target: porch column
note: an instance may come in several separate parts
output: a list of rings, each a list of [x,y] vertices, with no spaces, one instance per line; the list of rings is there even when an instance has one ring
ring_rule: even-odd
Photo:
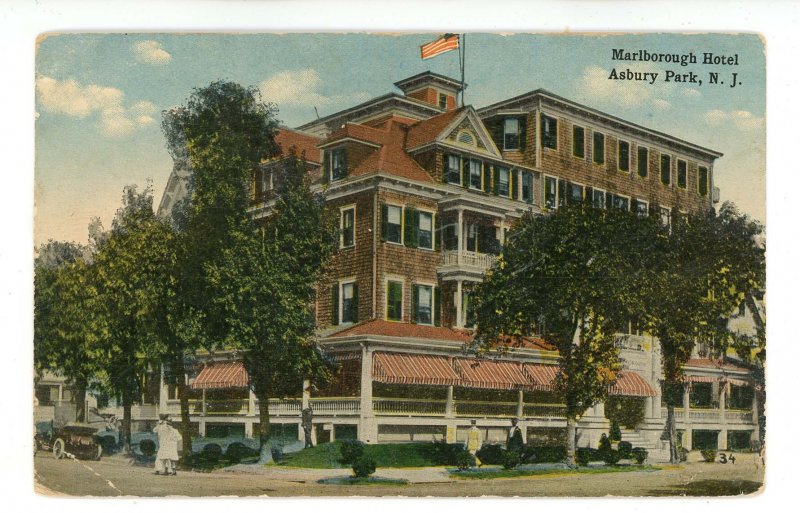
[[[594,416],[601,418],[605,418],[605,406],[604,402],[598,402],[598,403],[594,405]]]
[[[464,250],[464,234],[463,213],[463,209],[458,209],[458,247],[457,262],[460,266],[462,263],[462,254]]]
[[[453,417],[454,395],[454,389],[453,385],[447,386],[447,392],[445,408],[445,417],[449,418]]]
[[[360,403],[360,424],[358,437],[360,441],[367,443],[377,443],[377,425],[373,410],[372,381],[372,360],[373,352],[365,343],[362,348]]]
[[[517,410],[516,415],[518,419],[522,419],[524,416],[524,394],[523,390],[519,390],[518,392],[517,405]]]
[[[650,396],[645,397],[645,419],[648,420],[652,419],[654,416],[654,397]]]
[[[728,446],[727,442],[728,436],[726,413],[726,403],[728,384],[724,384],[719,387],[719,414],[720,422],[722,427],[718,435],[718,450],[727,450]]]
[[[159,413],[164,413],[167,411],[168,391],[168,386],[165,379],[164,367],[162,364],[160,375],[159,402],[158,409]]]
[[[685,433],[683,441],[683,447],[688,450],[692,450],[692,427],[690,423],[690,384],[686,384],[684,387],[683,399],[684,419],[683,425]]]
[[[304,379],[302,386],[302,404],[301,409],[303,410],[309,407],[310,401],[310,379]]]
[[[205,437],[206,435],[206,421],[201,419],[198,423],[198,433],[200,437]]]
[[[252,416],[257,415],[256,406],[256,395],[252,389],[248,389],[248,414]]]
[[[464,321],[462,313],[463,289],[463,281],[458,279],[457,285],[455,301],[456,309],[456,327],[460,328],[463,327]],[[460,260],[460,253],[459,258]]]
[[[207,407],[206,400],[206,390],[204,387],[202,390],[202,396],[201,411],[203,416],[206,416]]]
[[[504,244],[505,240],[505,222],[504,218],[500,220],[500,224],[499,231],[500,229],[499,237],[499,241],[502,247]]]

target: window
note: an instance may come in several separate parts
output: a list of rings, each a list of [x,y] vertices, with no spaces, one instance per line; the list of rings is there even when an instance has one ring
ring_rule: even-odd
[[[551,177],[545,177],[544,182],[544,203],[545,207],[549,209],[553,209],[557,208],[557,182],[555,178]]]
[[[445,179],[446,183],[461,185],[461,158],[456,155],[447,155],[445,175]]]
[[[662,225],[666,227],[671,227],[671,209],[667,207],[660,207],[659,210]]]
[[[386,289],[386,316],[387,320],[402,321],[403,284],[401,281],[388,281]]]
[[[344,248],[355,246],[355,240],[354,236],[355,232],[355,207],[348,207],[341,210],[340,227],[340,247]]]
[[[518,118],[505,118],[503,121],[503,150],[516,150],[520,149],[520,124]]]
[[[593,162],[597,164],[603,164],[605,161],[605,139],[603,134],[598,132],[593,132]]]
[[[585,144],[584,138],[585,134],[584,128],[579,126],[573,126],[572,150],[575,157],[584,158],[585,154],[584,148]]]
[[[458,242],[457,225],[453,224],[449,224],[444,226],[442,231],[444,250],[454,250],[458,249]]]
[[[478,250],[478,226],[476,223],[472,223],[467,226],[466,247],[466,251],[477,252]]]
[[[533,175],[528,172],[522,172],[521,177],[521,192],[522,200],[529,203],[533,203]]]
[[[581,185],[569,183],[567,187],[568,193],[568,201],[573,204],[579,204],[583,202],[584,187]]]
[[[433,214],[426,212],[418,212],[418,248],[433,249]]]
[[[701,166],[698,169],[698,193],[702,196],[706,196],[708,193],[708,168]]]
[[[639,217],[648,217],[648,206],[649,208],[648,202],[641,200],[635,199],[633,202],[633,210],[637,215]]]
[[[686,161],[678,160],[677,163],[677,184],[679,188],[686,189],[687,187],[687,165]]]
[[[482,162],[477,160],[469,160],[469,187],[472,189],[482,190]]]
[[[596,189],[592,190],[592,206],[595,208],[604,209],[606,205],[605,196],[605,191]]]
[[[434,300],[433,295],[433,287],[426,285],[415,285],[414,290],[414,322],[421,324],[433,325]]]
[[[328,167],[330,181],[340,180],[346,176],[346,154],[344,148],[334,149],[329,151]]]
[[[399,244],[402,244],[402,207],[391,205],[384,205],[384,220],[382,228],[383,232],[383,239],[388,242]]]
[[[618,141],[618,169],[624,172],[628,172],[630,168],[630,144],[625,141]]]
[[[439,101],[438,99],[439,108],[443,110],[446,110],[447,106],[447,95],[443,94],[444,93],[439,93]]]
[[[475,140],[473,136],[470,132],[466,131],[460,131],[457,137],[458,142],[468,145],[473,146],[475,145]]]
[[[670,185],[671,179],[671,156],[662,154],[660,160],[661,182],[666,185]]]
[[[623,197],[625,196],[620,196],[615,194],[612,198],[612,207],[618,209],[628,211],[629,209],[629,198]]]
[[[475,325],[475,314],[471,298],[471,294],[469,290],[462,289],[462,303],[461,308],[462,310],[461,315],[463,327],[468,328],[473,328]]]
[[[557,149],[557,120],[542,113],[541,118],[541,145],[546,148]]]
[[[639,177],[646,178],[648,174],[648,148],[639,146],[637,149],[637,170]]]
[[[502,167],[495,168],[496,176],[496,191],[497,195],[505,197],[510,197],[510,173],[508,168]]]
[[[263,194],[273,189],[273,174],[271,170],[261,170],[261,188],[260,192]]]
[[[339,306],[339,324],[353,323],[357,322],[357,310],[358,306],[357,301],[357,287],[355,282],[344,282],[339,284],[340,291],[339,295],[341,299]]]

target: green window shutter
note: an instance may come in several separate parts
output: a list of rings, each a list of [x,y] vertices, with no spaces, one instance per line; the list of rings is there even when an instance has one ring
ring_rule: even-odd
[[[462,174],[462,181],[461,183],[462,187],[468,188],[470,183],[469,168],[469,159],[465,158],[461,158]]]
[[[527,121],[526,117],[519,117],[519,147],[520,151],[524,151],[526,146],[526,129]]]
[[[510,188],[509,193],[509,197],[512,199],[518,200],[520,195],[519,194],[520,189],[519,184],[519,172],[516,170],[512,170],[511,173],[509,186]]]
[[[406,207],[404,213],[405,218],[404,222],[405,226],[404,237],[404,244],[408,247],[414,248],[418,247],[419,216],[418,211],[412,207]]]
[[[437,251],[441,251],[441,245],[442,237],[440,220],[438,214],[433,214],[433,235],[432,233],[433,241],[433,248]]]
[[[412,310],[412,322],[417,323],[418,321],[417,310],[419,302],[419,290],[418,286],[414,285],[413,287]]]
[[[388,227],[388,206],[385,204],[381,204],[381,216],[380,220],[381,228],[381,241],[386,241],[387,237]]]
[[[492,183],[492,193],[496,196],[498,195],[499,183],[499,174],[498,170],[493,168]],[[487,191],[488,193],[488,188]]]
[[[358,323],[358,287],[357,283],[353,283],[353,295],[351,303],[350,319],[351,318],[353,323]]]
[[[605,197],[606,209],[611,209],[613,205],[613,196],[612,194],[607,192]]]
[[[590,187],[586,187],[584,191],[584,204],[591,205],[589,206],[593,205],[593,189]]]
[[[491,178],[494,168],[488,164],[484,163],[482,166],[482,187],[484,192],[489,193],[491,189],[491,181],[490,183]]]
[[[441,326],[441,306],[440,289],[437,285],[433,290],[434,298],[434,326]]]
[[[339,325],[339,286],[337,282],[332,285],[332,325]]]

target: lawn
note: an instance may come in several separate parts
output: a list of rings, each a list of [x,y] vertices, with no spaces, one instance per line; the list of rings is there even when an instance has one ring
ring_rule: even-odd
[[[489,469],[477,470],[455,471],[449,476],[458,479],[490,479],[524,477],[560,474],[564,475],[571,474],[594,474],[628,472],[649,472],[662,470],[660,467],[650,466],[630,465],[632,466],[614,466],[580,467],[575,469],[553,468],[545,468],[532,470],[516,469]]]
[[[378,468],[385,467],[423,467],[436,466],[431,459],[432,444],[422,443],[402,443],[400,444],[378,444],[365,446],[365,456],[372,458]],[[341,442],[332,442],[318,445],[312,448],[305,449],[296,453],[286,454],[279,464],[292,467],[317,468],[349,468],[349,465],[344,465],[339,462]]]

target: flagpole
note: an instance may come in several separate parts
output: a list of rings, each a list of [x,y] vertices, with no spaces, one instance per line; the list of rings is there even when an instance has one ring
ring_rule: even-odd
[[[465,101],[464,97],[465,91],[465,55],[466,51],[465,42],[465,33],[461,33],[461,44],[459,44],[459,54],[461,77],[461,107],[465,106]]]

